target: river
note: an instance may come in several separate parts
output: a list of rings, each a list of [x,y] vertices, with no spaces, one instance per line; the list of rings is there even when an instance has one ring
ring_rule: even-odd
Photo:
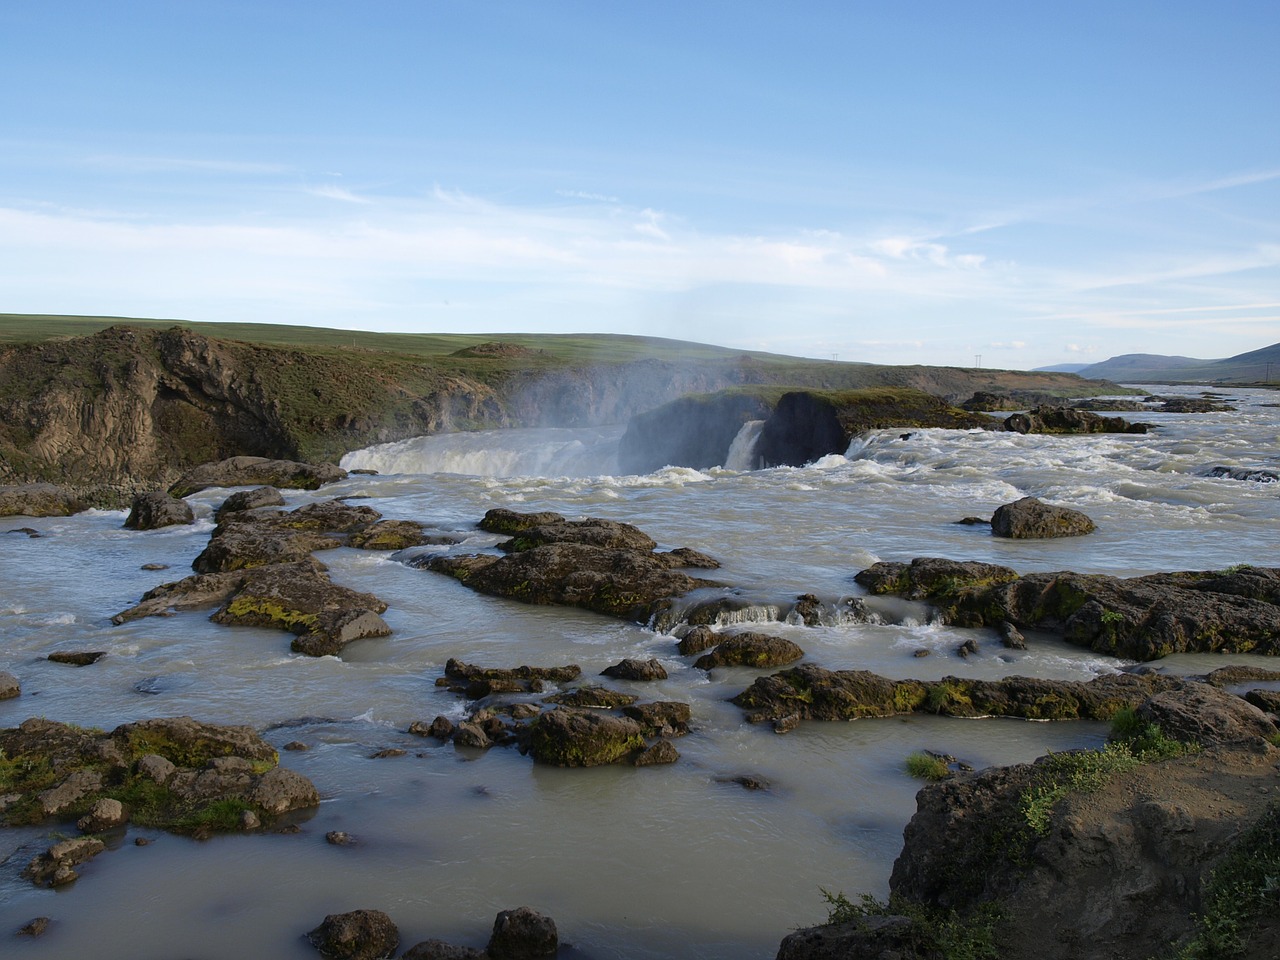
[[[93,511],[68,518],[0,519],[0,667],[22,680],[23,696],[0,703],[0,727],[38,716],[108,729],[127,720],[178,715],[257,726],[276,747],[299,740],[310,749],[281,752],[281,763],[313,779],[324,800],[299,831],[194,840],[137,829],[81,870],[81,879],[60,891],[37,890],[18,874],[49,841],[48,827],[0,830],[0,930],[6,956],[41,958],[315,958],[302,935],[330,913],[377,907],[399,924],[403,948],[430,937],[482,947],[496,911],[526,904],[554,918],[575,956],[595,958],[770,958],[788,931],[826,917],[821,890],[882,894],[919,786],[904,770],[905,755],[922,748],[951,754],[977,768],[1103,741],[1103,725],[916,717],[805,725],[782,737],[725,701],[758,675],[745,667],[702,672],[676,653],[674,636],[577,610],[535,607],[475,594],[451,579],[400,563],[406,557],[345,549],[323,553],[334,581],[384,598],[393,636],[351,644],[340,659],[295,656],[284,633],[211,624],[202,610],[112,626],[109,619],[158,583],[181,578],[205,544],[226,489],[192,495],[196,525],[145,532],[123,530],[124,512]],[[875,561],[937,556],[1003,563],[1022,572],[1063,569],[1124,575],[1274,563],[1280,530],[1280,484],[1210,477],[1215,465],[1280,471],[1280,395],[1230,391],[1236,413],[1141,415],[1158,426],[1152,434],[1061,437],[939,430],[875,433],[809,467],[761,470],[668,468],[646,476],[616,476],[617,429],[445,435],[348,454],[344,467],[378,469],[314,492],[284,491],[290,508],[333,496],[360,497],[390,518],[415,519],[464,541],[451,550],[489,549],[499,540],[474,528],[489,507],[631,521],[668,548],[691,546],[723,562],[715,577],[762,601],[816,593],[833,613],[822,627],[768,623],[825,668],[863,668],[894,677],[1026,675],[1084,680],[1127,664],[1034,635],[1026,652],[1005,650],[992,632],[943,628],[922,613],[884,625],[841,621],[841,600],[863,594],[851,577]],[[671,677],[655,685],[606,681],[649,698],[689,701],[695,719],[674,766],[567,770],[539,767],[509,747],[478,753],[405,733],[412,721],[462,716],[464,701],[434,685],[449,657],[492,666],[580,664],[588,678],[625,657],[659,658]],[[1011,542],[954,522],[1029,494],[1087,512],[1099,529],[1085,538]],[[1160,668],[1189,674],[1257,657],[1179,656]],[[104,660],[80,669],[45,660],[55,650],[106,650]],[[55,922],[40,939],[13,938],[10,932],[42,914]],[[953,652],[971,634],[981,649],[965,660]],[[331,829],[355,835],[351,847],[325,843]],[[764,778],[769,790],[745,790],[734,777]],[[388,746],[407,750],[403,756],[372,758]],[[4,532],[30,526],[40,537]]]

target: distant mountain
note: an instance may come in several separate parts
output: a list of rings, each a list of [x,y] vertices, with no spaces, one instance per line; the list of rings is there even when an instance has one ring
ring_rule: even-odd
[[[1123,355],[1087,366],[1077,371],[1082,377],[1109,379],[1118,382],[1143,382],[1147,383],[1168,382],[1247,383],[1280,382],[1280,342],[1273,345],[1225,359],[1205,360],[1185,357],[1142,354]]]
[[[1073,373],[1078,373],[1091,365],[1084,363],[1064,363],[1036,368],[1031,372],[1050,372]]]

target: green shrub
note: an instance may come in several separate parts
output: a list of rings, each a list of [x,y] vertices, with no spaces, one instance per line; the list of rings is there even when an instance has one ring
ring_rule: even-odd
[[[994,905],[986,904],[967,917],[962,917],[954,911],[929,907],[893,896],[883,902],[868,894],[862,894],[857,904],[853,903],[842,893],[833,894],[824,889],[821,893],[828,906],[828,925],[863,921],[870,917],[902,916],[912,921],[915,933],[921,941],[921,955],[935,956],[940,960],[1001,960],[995,934],[1002,916]]]
[[[951,776],[951,771],[946,761],[941,758],[923,751],[916,751],[907,756],[905,763],[908,774],[914,778],[935,781],[943,780]]]

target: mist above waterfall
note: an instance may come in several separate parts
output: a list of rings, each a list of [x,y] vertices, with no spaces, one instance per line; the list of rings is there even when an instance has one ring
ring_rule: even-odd
[[[623,427],[597,427],[593,428],[538,428],[438,434],[378,445],[351,452],[342,458],[341,465],[346,470],[373,470],[385,474],[419,474],[442,473],[487,477],[539,476],[546,477],[586,477],[618,474],[617,453]]]

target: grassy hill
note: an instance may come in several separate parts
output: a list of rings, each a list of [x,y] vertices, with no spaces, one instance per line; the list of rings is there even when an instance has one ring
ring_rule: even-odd
[[[1122,355],[1089,366],[1079,371],[1081,376],[1091,378],[1104,378],[1120,382],[1139,383],[1179,382],[1184,383],[1251,384],[1280,383],[1280,342],[1257,350],[1218,360],[1206,360],[1176,356],[1141,354]]]

